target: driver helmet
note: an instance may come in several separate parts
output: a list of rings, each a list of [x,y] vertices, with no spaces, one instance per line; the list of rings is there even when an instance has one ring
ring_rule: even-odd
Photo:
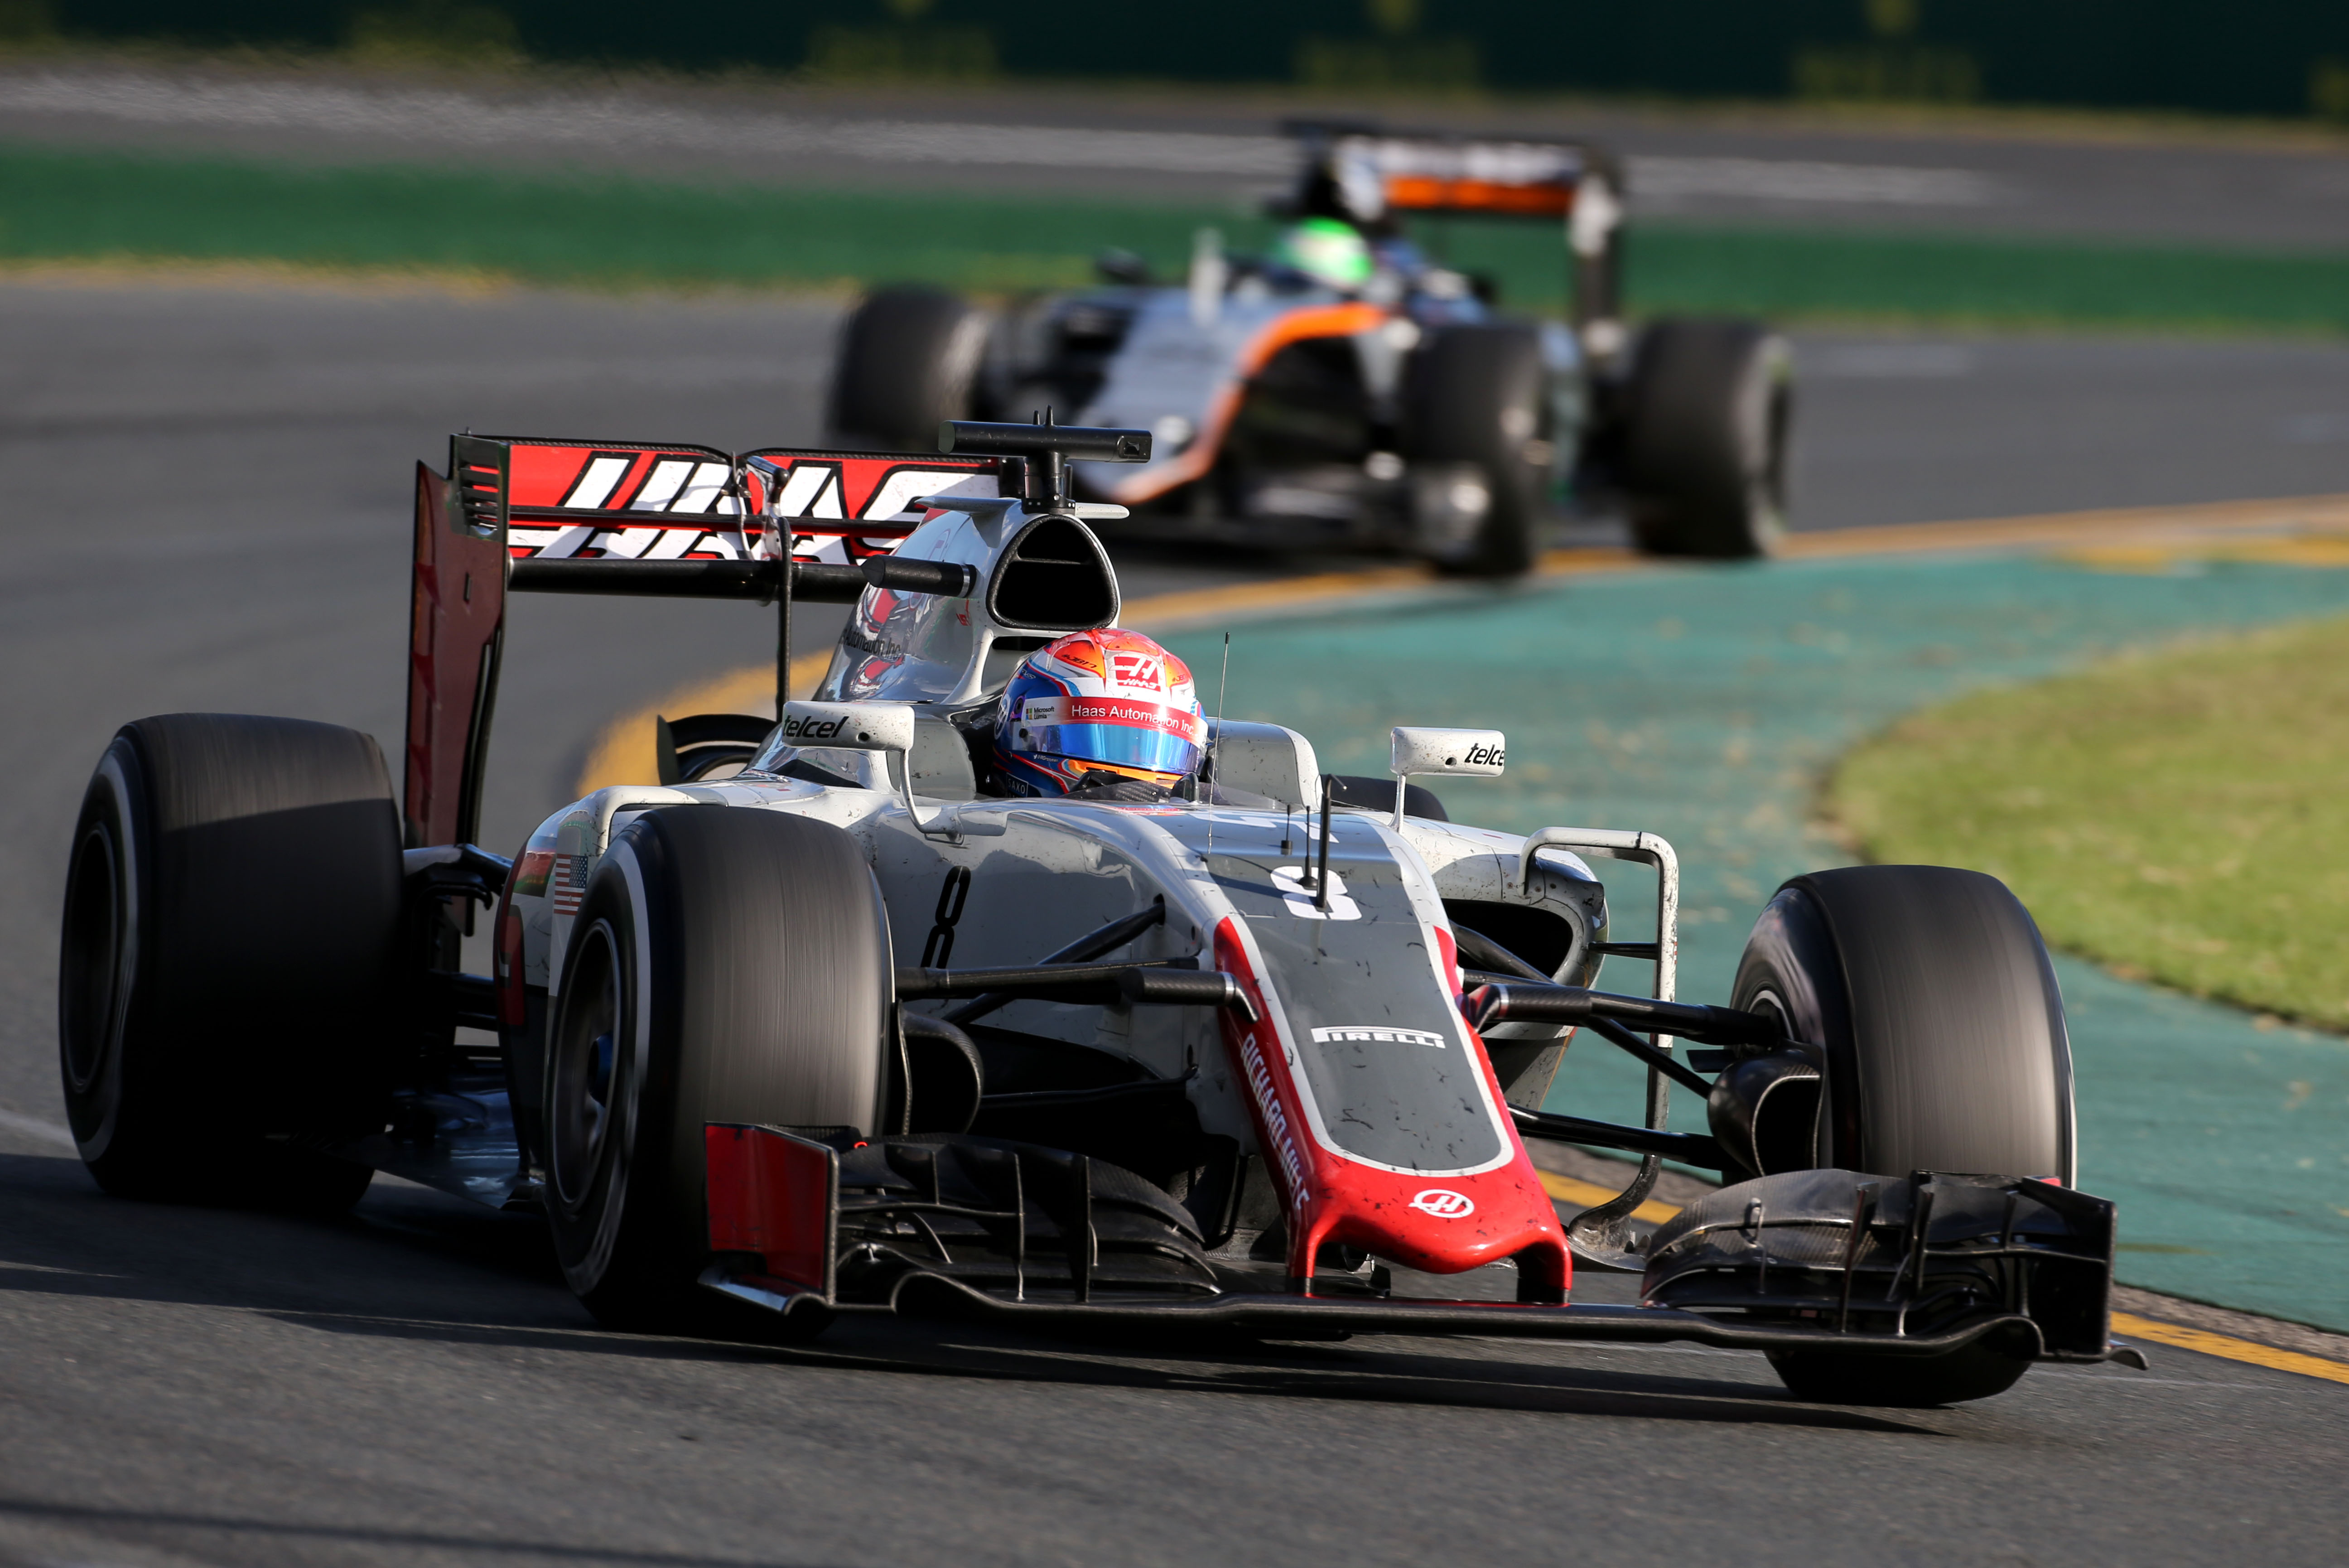
[[[1325,286],[1345,292],[1358,292],[1371,282],[1375,269],[1371,247],[1354,225],[1334,218],[1308,218],[1290,226],[1276,242],[1271,260]]]
[[[1205,721],[1187,665],[1144,635],[1120,628],[1102,628],[1066,635],[1023,659],[999,699],[993,752],[997,777],[1007,793],[1026,795],[1061,795],[1089,784],[1131,780],[1171,789],[1197,768],[1205,749]]]

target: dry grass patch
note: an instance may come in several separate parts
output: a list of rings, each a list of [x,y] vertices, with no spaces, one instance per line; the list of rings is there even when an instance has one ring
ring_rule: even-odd
[[[2295,1019],[2349,1029],[2349,618],[2175,647],[2026,687],[1984,691],[1918,714],[1847,756],[1829,783],[1828,805],[1872,860],[1976,867],[2003,877],[2032,909],[2053,943],[2172,987]]]

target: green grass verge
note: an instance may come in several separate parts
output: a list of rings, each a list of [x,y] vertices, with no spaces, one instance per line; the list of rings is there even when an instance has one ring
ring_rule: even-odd
[[[1216,225],[1237,246],[1261,244],[1268,224],[1223,209],[952,193],[778,189],[637,178],[512,174],[415,167],[314,167],[0,146],[0,260],[274,261],[322,268],[450,270],[567,286],[768,286],[921,278],[982,291],[1070,286],[1090,278],[1092,256],[1112,244],[1140,252],[1168,274],[1181,267],[1195,227]],[[2349,331],[2349,256],[2283,255],[1895,235],[1692,228],[1651,223],[1633,232],[1627,254],[1627,288],[1633,308],[2011,325]],[[1552,226],[1458,223],[1428,234],[1455,265],[1492,273],[1513,305],[1554,307],[1563,293],[1563,246]]]
[[[1105,244],[1122,244],[1170,263],[1188,252],[1194,214],[1061,202],[1003,202],[972,196],[796,191],[609,177],[532,176],[407,167],[327,167],[59,152],[18,147],[0,151],[0,258],[28,260],[108,257],[279,261],[320,267],[434,269],[496,275],[531,283],[596,287],[806,285],[886,277],[924,278],[978,289],[1076,284],[1091,277],[1090,258]]]
[[[2132,657],[2037,685],[1982,692],[1914,716],[1848,755],[1830,781],[1829,805],[1873,860],[1972,866],[2002,877],[2033,911],[2052,943],[2180,990],[2340,1029],[2349,1022],[2349,621],[2328,620]]]

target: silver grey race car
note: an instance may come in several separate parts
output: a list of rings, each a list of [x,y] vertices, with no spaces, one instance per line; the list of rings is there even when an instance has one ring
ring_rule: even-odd
[[[1070,462],[1147,463],[1147,431],[962,423],[932,456],[455,437],[446,476],[420,466],[402,794],[369,736],[293,719],[176,713],[126,724],[97,766],[71,846],[60,983],[60,1061],[70,1122],[90,1171],[110,1192],[338,1210],[385,1169],[493,1206],[543,1212],[570,1285],[601,1320],[639,1329],[807,1335],[855,1311],[1168,1335],[1205,1329],[1280,1340],[1376,1332],[1692,1342],[1763,1351],[1799,1394],[1846,1402],[1932,1403],[1998,1393],[2036,1361],[2130,1357],[2107,1338],[2114,1209],[2074,1189],[2072,1085],[2061,999],[2032,919],[1995,879],[1937,867],[1848,867],[1789,881],[1756,922],[1727,1006],[1675,997],[1677,860],[1652,833],[1557,826],[1524,836],[1454,823],[1423,780],[1501,772],[1506,740],[1494,731],[1397,728],[1385,779],[1326,776],[1308,739],[1279,725],[1213,721],[1206,764],[1176,787],[1000,795],[988,761],[995,692],[1028,651],[1119,618],[1118,582],[1066,480]],[[771,603],[820,598],[855,606],[816,696],[768,716],[701,715],[663,724],[657,776],[562,805],[507,859],[474,844],[508,590],[682,595]],[[1539,1139],[1642,1157],[1614,1200],[1561,1215],[1526,1153]],[[1635,1127],[1573,1114],[1570,1042],[1646,1064],[1649,1114]],[[1667,1158],[1722,1173],[1725,1186],[1649,1235],[1627,1224]],[[1654,879],[1654,929],[1615,930],[1602,867]],[[1638,1304],[1576,1303],[1577,1270],[1639,1274]],[[477,911],[489,911],[487,974],[460,964]],[[1705,1132],[1666,1127],[1679,1091],[1703,1101]],[[1653,978],[1633,992],[1596,988],[1609,960]]]

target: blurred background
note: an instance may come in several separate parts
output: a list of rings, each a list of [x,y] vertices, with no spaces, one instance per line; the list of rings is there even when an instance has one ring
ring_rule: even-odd
[[[1576,0],[1457,0],[1437,8],[1412,0],[1300,0],[1273,7],[1203,0],[1179,16],[1047,0],[837,0],[775,6],[714,0],[653,12],[619,4],[414,0],[407,5],[308,5],[262,0],[25,0],[10,6],[12,32],[24,38],[453,57],[502,65],[524,58],[612,67],[969,80],[1077,78],[1218,85],[1299,84],[1311,88],[1640,94],[1684,99],[1860,100],[2165,110],[2276,117],[2349,116],[2349,18],[2313,0],[2150,0],[2123,8],[2099,0],[1982,0],[1959,5],[1918,0],[1674,0],[1633,10]]]
[[[460,429],[750,446],[817,441],[839,323],[868,287],[913,279],[988,305],[1091,284],[1107,249],[1179,277],[1204,228],[1243,254],[1273,239],[1264,203],[1295,181],[1288,117],[1601,142],[1622,161],[1627,313],[1752,316],[1792,341],[1795,387],[1786,560],[1446,597],[1236,632],[1232,710],[1300,724],[1337,763],[1369,769],[1389,722],[1424,722],[1470,691],[1514,736],[1511,779],[1455,808],[1518,829],[1563,819],[1661,828],[1692,849],[1688,989],[1722,992],[1751,915],[1780,876],[1862,856],[1942,858],[2008,875],[2065,949],[2092,1132],[2084,1174],[2154,1218],[2131,1279],[2338,1327],[2349,1288],[2349,976],[2330,939],[2349,901],[2349,830],[2335,802],[2349,705],[2319,640],[2242,654],[2213,688],[2208,658],[1979,730],[2044,738],[2040,752],[1950,744],[1947,726],[1846,764],[1850,750],[1932,704],[2091,668],[2106,656],[2337,613],[2349,449],[2349,9],[2291,0],[1671,0],[1630,7],[1557,0],[1206,0],[1177,9],[957,0],[623,6],[598,0],[322,5],[290,0],[0,0],[0,650],[10,661],[18,811],[0,836],[0,1109],[54,1120],[54,913],[66,836],[88,765],[119,722],[175,708],[285,712],[399,735],[412,469]],[[726,607],[552,600],[513,607],[485,835],[503,848],[581,784],[611,733],[771,658],[767,619]],[[1422,236],[1515,312],[1560,312],[1568,276],[1557,227],[1458,218]],[[1358,557],[1135,543],[1119,546],[1130,600],[1363,568]],[[2247,1272],[2229,1242],[2248,1204],[2306,1266]],[[2141,715],[2080,760],[2081,704]],[[1917,556],[1874,531],[1919,524],[1966,557]],[[2019,556],[1963,527],[2051,518]],[[2156,1180],[2153,1159],[2209,1149],[2191,1183]],[[1602,511],[1563,542],[1603,548],[1622,532]],[[1194,655],[1232,618],[1193,603]],[[801,651],[827,644],[837,621],[808,614]],[[2122,509],[2090,539],[2062,519]]]

